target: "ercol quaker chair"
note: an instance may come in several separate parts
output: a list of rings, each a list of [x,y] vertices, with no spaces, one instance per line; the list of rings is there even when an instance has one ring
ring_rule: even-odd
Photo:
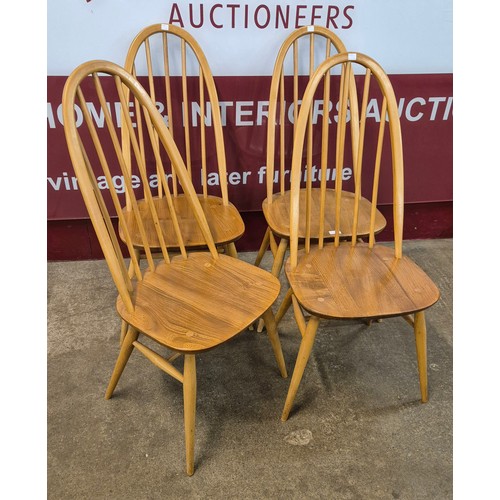
[[[340,53],[346,51],[344,44],[332,31],[320,26],[306,26],[293,31],[282,44],[276,59],[271,82],[269,101],[269,117],[267,123],[266,196],[262,204],[263,212],[268,226],[255,262],[258,266],[269,246],[274,258],[272,272],[275,277],[279,275],[289,243],[290,235],[290,195],[289,191],[291,154],[297,119],[303,91],[311,75],[320,63],[331,56],[333,50]],[[326,79],[323,94],[309,113],[307,128],[308,139],[304,161],[308,166],[302,181],[303,189],[300,194],[304,201],[301,205],[303,217],[306,210],[311,212],[312,225],[310,234],[316,234],[318,227],[320,190],[316,187],[320,181],[319,172],[325,172],[325,165],[319,165],[318,141],[313,141],[313,129],[317,128],[318,116],[337,103],[331,102],[330,82]],[[370,231],[369,224],[371,208],[370,203],[362,198],[359,205],[359,222],[357,233],[358,238],[366,236]],[[357,153],[357,120],[358,112],[355,101],[350,106],[353,151],[350,165],[356,165],[354,159]],[[327,206],[334,206],[335,192],[334,184],[335,176],[330,168],[320,180],[327,183],[326,200]],[[346,239],[352,235],[351,221],[353,217],[346,217],[341,220],[340,237]],[[386,220],[377,209],[373,231],[376,235],[386,226]],[[346,191],[341,201],[344,212],[353,210],[353,194]],[[332,239],[333,235],[330,227],[324,227],[323,239]],[[303,233],[301,224],[299,238],[303,240],[311,235]],[[349,88],[352,92],[356,86],[352,77],[349,82]],[[306,203],[305,185],[311,194]],[[328,215],[333,216],[334,211],[330,211]],[[280,239],[278,246],[276,238]]]
[[[183,384],[187,472],[190,476],[194,470],[194,432],[196,389],[195,356],[229,340],[249,326],[258,317],[263,315],[281,375],[286,378],[286,369],[271,307],[279,294],[280,282],[269,273],[252,265],[218,252],[199,199],[196,194],[183,161],[171,135],[151,99],[137,81],[121,67],[106,61],[91,61],[76,68],[68,78],[63,92],[63,110],[66,141],[82,195],[118,292],[116,305],[118,313],[128,327],[105,396],[107,400],[111,397],[134,347],[153,363]],[[163,165],[169,161],[186,201],[184,208],[204,239],[207,251],[187,252],[183,230],[190,234],[193,228],[181,224],[182,214],[177,213],[170,185],[163,171]],[[133,98],[134,119],[127,113],[121,125],[129,130],[132,155],[127,164],[124,156],[117,128],[106,105],[113,103],[129,109],[127,94]],[[144,140],[149,141],[156,163],[149,170],[143,159],[139,132],[135,126],[141,118]],[[159,207],[149,185],[151,171],[159,171],[166,203]],[[141,336],[173,351],[173,355],[166,359],[144,344]],[[139,235],[146,257],[140,265],[135,252],[130,227]],[[126,207],[113,182],[115,176],[122,177],[129,203]],[[90,101],[102,109],[103,122],[97,124],[98,115],[89,113],[87,105]],[[161,261],[153,259],[150,241],[159,242],[162,257]],[[117,214],[125,242],[121,242],[111,218],[113,211]],[[181,255],[169,256],[166,241],[173,238]],[[133,272],[129,274],[122,250],[124,245],[130,254]],[[173,359],[184,355],[183,373],[172,364]],[[160,210],[169,213],[168,225],[159,215]],[[75,105],[81,110],[75,119]]]
[[[237,258],[235,242],[243,235],[245,229],[243,221],[236,207],[229,201],[226,171],[226,160],[219,101],[213,77],[205,55],[196,40],[182,28],[167,24],[154,24],[140,31],[130,45],[124,67],[130,73],[138,78],[163,115],[169,130],[181,153],[209,225],[216,247]],[[178,192],[175,169],[171,170],[166,164],[167,174],[174,178],[172,197],[187,248],[205,247],[203,234],[191,220],[187,219],[189,201],[185,195]],[[155,200],[160,220],[168,216],[167,201],[160,182]],[[141,237],[132,227],[128,227],[137,255],[142,254]],[[175,247],[175,235],[165,233],[167,249]],[[123,128],[122,139],[127,149],[129,139],[127,128]],[[160,249],[159,241],[152,240],[150,244],[155,251]],[[138,122],[139,134],[146,132]]]
[[[424,271],[403,254],[403,228],[404,196],[402,140],[396,100],[389,78],[374,60],[365,55],[357,53],[344,53],[332,57],[321,64],[312,76],[304,94],[298,119],[293,148],[290,211],[290,256],[284,266],[290,289],[284,300],[292,303],[295,316],[302,338],[282,415],[283,422],[288,418],[306,365],[310,356],[320,319],[371,319],[401,316],[413,326],[416,342],[416,349],[422,403],[428,400],[426,348],[426,328],[424,312],[439,299],[439,291]],[[337,130],[332,131],[327,120],[323,120],[324,129],[321,138],[322,165],[330,164],[343,165],[347,140],[348,92],[352,106],[355,94],[349,92],[349,84],[354,65],[365,73],[360,90],[361,100],[355,188],[354,196],[343,191],[341,170],[337,168],[333,220],[324,183],[320,188],[318,206],[319,221],[312,220],[312,211],[304,218],[303,204],[312,203],[313,192],[300,190],[302,167],[301,162],[309,116],[317,91],[322,92],[321,83],[331,70],[341,69],[339,123]],[[384,184],[393,195],[394,247],[375,243],[376,221],[376,208],[379,185]],[[358,241],[358,230],[363,200],[362,193],[371,198],[368,243]],[[349,241],[340,241],[344,207],[351,218],[352,235]],[[367,116],[367,107],[373,104],[375,98],[380,110],[380,121]],[[327,242],[324,236],[326,230],[333,230],[335,235],[333,242]],[[371,174],[364,178],[373,178],[373,183],[359,182],[364,173]],[[302,234],[307,234],[304,248],[298,249]],[[352,203],[346,207],[342,202],[346,193]],[[314,237],[318,240],[316,246],[311,243]],[[306,322],[304,312],[311,316]]]

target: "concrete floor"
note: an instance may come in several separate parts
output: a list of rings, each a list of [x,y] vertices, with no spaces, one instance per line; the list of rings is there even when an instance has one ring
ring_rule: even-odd
[[[266,335],[247,330],[227,344],[198,357],[198,388],[194,476],[186,477],[181,385],[147,361],[140,353],[133,353],[111,401],[103,397],[118,351],[119,321],[115,311],[116,292],[104,261],[48,262],[48,418],[47,433],[48,499],[293,499],[452,499],[452,240],[405,241],[405,251],[434,279],[442,294],[440,301],[427,311],[429,402],[421,405],[413,333],[405,321],[397,317],[367,326],[360,322],[322,322],[289,421],[279,421],[290,379],[281,379]],[[288,369],[291,376],[300,337],[290,310],[278,328]],[[254,252],[240,255],[253,263]],[[267,254],[263,266],[269,269],[271,262]]]

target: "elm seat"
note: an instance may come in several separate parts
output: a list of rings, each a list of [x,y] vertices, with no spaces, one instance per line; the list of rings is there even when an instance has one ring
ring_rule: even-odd
[[[324,318],[347,319],[355,319],[360,318],[371,319],[413,314],[432,306],[439,298],[439,291],[433,282],[421,268],[407,257],[395,258],[393,248],[378,245],[370,249],[367,244],[360,243],[354,247],[349,242],[342,242],[337,248],[333,244],[325,245],[322,249],[314,248],[308,253],[299,250],[297,267],[292,270],[289,260],[285,266],[286,276],[300,305],[311,314]]]
[[[262,207],[265,218],[273,234],[283,238],[289,238],[290,232],[290,192],[283,195],[279,193],[273,194],[271,203],[263,202]],[[352,234],[353,215],[355,202],[354,193],[343,191],[340,227],[341,239],[351,238]],[[324,239],[334,239],[335,217],[335,189],[327,189],[325,195],[325,210],[330,216],[325,222],[323,230]],[[317,235],[319,228],[321,200],[321,188],[311,188],[311,223],[310,230],[311,234]],[[360,210],[358,225],[358,234],[367,235],[370,230],[370,215],[371,205],[369,201],[362,197],[359,202]],[[375,218],[374,231],[376,235],[386,227],[386,218],[377,210]],[[306,238],[306,212],[301,212],[299,220],[298,237],[302,240]],[[305,206],[307,193],[304,189],[299,193],[301,206]]]
[[[159,264],[154,272],[146,272],[143,279],[136,284],[132,298],[134,306],[133,312],[128,311],[119,296],[117,300],[117,311],[126,322],[164,346],[179,352],[196,353],[211,349],[230,339],[248,327],[256,317],[261,316],[278,297],[280,289],[280,281],[269,273],[243,261],[222,254],[215,260],[208,252],[190,253],[188,260],[176,255],[169,264]]]
[[[223,241],[228,242],[239,239],[244,233],[245,227],[237,208],[231,203],[225,205],[220,197],[198,195],[199,201],[208,223],[211,232],[215,241]],[[188,199],[183,195],[179,195],[172,199],[173,206],[181,227],[185,245],[190,248],[206,248],[205,239],[199,228],[197,221],[193,218]],[[171,249],[176,249],[178,244],[169,207],[165,197],[154,197],[154,202],[165,238],[166,246]],[[154,223],[149,216],[149,209],[145,200],[139,200],[138,205],[142,218],[143,223],[152,247],[159,250],[160,244],[154,227]],[[127,226],[135,248],[142,249],[142,239],[139,228],[132,211],[124,206],[123,210],[124,220]],[[120,225],[120,236],[123,241],[125,237],[123,229]]]

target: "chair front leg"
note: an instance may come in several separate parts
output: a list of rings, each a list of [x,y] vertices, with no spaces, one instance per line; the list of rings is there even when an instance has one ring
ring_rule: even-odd
[[[285,403],[281,419],[283,421],[287,420],[290,412],[301,380],[306,366],[312,350],[319,323],[319,318],[315,316],[311,316],[306,328],[305,334],[301,342],[294,370]]]
[[[133,344],[137,339],[139,334],[138,330],[129,325],[126,335],[121,344],[120,352],[118,357],[109,383],[105,395],[105,399],[110,399],[123,371],[128,360],[134,348]]]
[[[271,272],[273,276],[278,277],[280,273],[283,264],[286,251],[288,247],[288,239],[284,238],[281,238],[276,255],[275,256]]]
[[[122,345],[125,338],[126,334],[128,330],[128,323],[124,320],[122,318],[121,322],[120,339],[120,345]]]
[[[186,354],[184,358],[183,390],[184,406],[185,445],[186,447],[186,471],[189,476],[193,475],[194,471],[194,447],[195,425],[196,401],[196,366],[194,354]]]
[[[414,314],[414,330],[416,345],[417,361],[418,365],[421,397],[422,404],[428,402],[428,390],[427,367],[427,343],[426,328],[425,315],[424,311],[421,311]]]
[[[274,353],[282,377],[284,378],[288,377],[281,345],[278,334],[275,319],[271,307],[263,314],[263,318]]]
[[[278,326],[281,320],[284,316],[290,307],[292,303],[292,298],[293,292],[291,288],[289,288],[286,293],[280,306],[275,316],[276,326]]]
[[[228,243],[230,244],[225,245],[225,253],[230,256],[234,258],[238,258],[238,255],[236,247],[234,242]]]
[[[288,247],[288,241],[286,238],[282,238],[278,247],[278,249],[274,258],[273,264],[271,272],[275,277],[279,277],[280,272],[283,264],[285,254]],[[264,326],[264,320],[261,318],[258,323],[257,332],[262,333]]]
[[[265,234],[261,243],[254,265],[258,267],[259,267],[260,264],[270,244],[270,233],[271,231],[269,227],[267,227]]]

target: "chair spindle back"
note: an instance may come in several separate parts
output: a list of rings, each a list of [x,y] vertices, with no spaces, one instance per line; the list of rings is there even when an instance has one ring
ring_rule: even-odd
[[[164,117],[171,135],[180,149],[189,174],[192,178],[195,186],[199,186],[204,197],[208,196],[208,182],[209,170],[217,172],[220,192],[224,205],[229,205],[226,176],[226,160],[219,101],[212,73],[206,58],[199,44],[188,32],[177,26],[166,24],[156,24],[147,27],[137,34],[130,47],[123,67],[140,81]],[[178,184],[174,170],[172,176],[172,196],[178,196]],[[123,140],[125,144],[128,140],[128,133],[124,128]],[[157,195],[162,196],[161,187]]]
[[[79,186],[103,252],[120,295],[127,308],[131,311],[133,307],[131,295],[133,288],[118,238],[112,222],[110,211],[118,216],[119,223],[132,264],[133,273],[140,281],[143,277],[125,219],[136,224],[146,256],[149,271],[154,271],[156,267],[152,254],[151,241],[159,241],[163,260],[168,263],[170,259],[165,243],[164,231],[174,231],[177,238],[178,246],[183,258],[188,258],[183,236],[179,228],[179,216],[174,209],[171,193],[164,166],[168,161],[172,169],[171,177],[175,174],[179,187],[189,200],[193,218],[199,226],[210,252],[215,259],[218,255],[207,222],[182,158],[171,135],[155,105],[145,90],[133,76],[114,63],[103,61],[90,61],[77,67],[68,78],[63,93],[63,112],[66,141]],[[152,186],[161,185],[168,204],[161,209],[169,211],[168,221],[161,223],[152,192]],[[110,111],[112,102],[127,113],[121,113],[121,120],[114,120]],[[154,169],[149,168],[145,153],[149,149],[154,159]],[[129,141],[125,144],[120,142],[120,128],[127,131]],[[129,111],[133,107],[134,122]],[[97,104],[101,114],[94,112]]]
[[[341,53],[346,51],[344,44],[332,31],[320,26],[305,26],[294,31],[283,43],[276,59],[270,89],[268,126],[267,133],[267,171],[266,198],[268,203],[272,203],[272,196],[276,184],[279,193],[284,194],[288,189],[290,178],[286,166],[290,164],[292,146],[305,85],[316,69],[322,62],[332,56],[335,51]],[[318,109],[309,111],[305,163],[312,166],[313,156],[313,141],[314,115],[328,112],[330,108],[330,79],[325,77],[323,98],[317,103]],[[312,187],[312,170],[308,168],[306,174],[305,184],[309,191]],[[354,78],[349,78],[349,90],[354,92],[355,86]],[[351,104],[351,114],[357,118],[357,108]],[[357,146],[353,141],[353,158],[357,152]],[[356,142],[357,131],[353,129],[352,136]],[[287,121],[293,122],[293,128],[287,125]],[[318,110],[321,102],[322,109]],[[322,133],[326,133],[325,126]]]
[[[361,179],[367,161],[373,162],[373,172],[365,172],[366,177],[373,177],[372,187],[363,186],[371,195],[370,231],[368,244],[371,249],[375,243],[374,229],[381,170],[383,164],[391,164],[392,180],[395,255],[399,259],[402,255],[402,240],[404,201],[403,159],[401,131],[397,103],[390,80],[379,64],[368,56],[358,53],[343,53],[332,57],[323,62],[312,75],[303,96],[295,133],[291,171],[291,211],[290,216],[291,238],[290,248],[292,269],[297,265],[299,224],[306,224],[305,252],[309,251],[312,239],[317,240],[320,248],[324,245],[323,233],[328,219],[326,212],[328,208],[325,204],[326,178],[324,169],[332,160],[335,165],[335,206],[329,208],[335,210],[334,225],[329,232],[334,236],[334,245],[339,246],[341,233],[340,228],[343,214],[341,210],[343,192],[342,187],[346,139],[348,132],[347,121],[351,121],[350,131],[358,134],[352,142],[356,145],[356,153],[353,157],[355,184],[351,245],[355,246],[358,242],[357,231],[362,186]],[[310,235],[311,218],[307,210],[305,219],[300,217],[303,208],[299,206],[302,201],[299,195],[303,169],[302,161],[305,144],[310,143],[309,130],[310,115],[315,97],[321,90],[320,84],[329,80],[330,72],[335,69],[340,69],[338,125],[333,132],[328,114],[322,116],[321,149],[321,217],[319,234]],[[354,67],[363,67],[364,75],[361,96],[361,105],[359,106],[357,91],[353,91]],[[374,99],[382,99],[379,124],[373,119],[367,120],[367,112]],[[329,152],[332,142],[336,145],[333,160]],[[359,117],[348,111],[354,108],[359,109]],[[385,137],[387,126],[389,130],[389,137]],[[308,193],[305,203],[310,198]]]

